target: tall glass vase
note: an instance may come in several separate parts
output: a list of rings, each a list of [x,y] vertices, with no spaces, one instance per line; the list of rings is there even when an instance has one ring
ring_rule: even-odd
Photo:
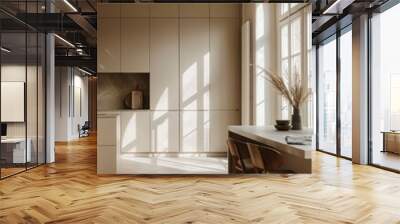
[[[293,113],[291,119],[292,126],[292,130],[301,130],[302,128],[300,112],[299,108],[293,108]]]

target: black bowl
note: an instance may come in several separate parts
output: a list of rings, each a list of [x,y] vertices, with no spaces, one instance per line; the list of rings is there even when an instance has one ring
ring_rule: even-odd
[[[291,129],[291,126],[289,125],[275,125],[275,128],[280,131],[287,131]]]
[[[276,120],[276,124],[282,126],[288,126],[290,124],[290,120]]]

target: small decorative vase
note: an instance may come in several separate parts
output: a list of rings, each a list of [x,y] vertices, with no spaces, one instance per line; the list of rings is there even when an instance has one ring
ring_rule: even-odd
[[[292,126],[292,130],[301,130],[302,128],[300,112],[301,111],[297,108],[293,108],[293,113],[291,119]]]

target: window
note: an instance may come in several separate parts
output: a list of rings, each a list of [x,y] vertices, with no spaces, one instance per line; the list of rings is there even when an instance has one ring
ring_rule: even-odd
[[[280,14],[281,16],[287,14],[289,10],[289,4],[287,3],[284,3],[280,4]]]
[[[340,40],[340,117],[341,149],[340,151],[342,156],[350,158],[352,157],[352,34],[351,30],[341,35]]]
[[[300,75],[301,73],[302,68],[301,63],[301,46],[302,42],[301,33],[301,19],[302,18],[298,17],[291,24],[291,63],[292,67],[291,70],[292,80],[295,80],[296,76]]]
[[[289,82],[289,26],[290,25],[286,24],[281,27],[281,75],[283,76],[286,83],[287,85]],[[281,100],[281,118],[284,119],[289,119],[289,104],[288,100],[284,97],[282,95]]]
[[[307,49],[308,72],[307,70],[308,76],[307,80],[308,82],[308,88],[312,90],[312,96],[310,97],[308,102],[306,114],[308,114],[308,119],[307,117],[308,123],[308,127],[313,129],[314,130],[316,129],[314,120],[315,118],[315,104],[314,104],[316,96],[315,86],[316,80],[315,81],[316,74],[315,67],[316,69],[315,61],[316,57],[315,56],[315,48],[313,48],[312,43],[312,32],[311,28],[312,20],[312,14],[310,9],[307,15],[307,19],[306,23],[307,25],[307,37],[306,41]]]
[[[318,99],[318,116],[319,120],[318,131],[318,149],[332,153],[336,154],[336,135],[337,131],[336,126],[336,97],[337,93],[336,88],[336,79],[337,75],[336,66],[336,37],[332,40],[319,46],[318,53],[319,72],[318,91],[319,94]]]
[[[370,107],[370,126],[371,140],[372,142],[370,156],[373,164],[397,170],[400,170],[400,155],[392,152],[397,150],[400,146],[396,143],[399,136],[395,135],[387,135],[389,140],[385,142],[383,132],[387,132],[400,130],[400,105],[399,101],[400,91],[400,66],[398,54],[400,51],[399,38],[400,40],[400,32],[397,28],[400,20],[400,3],[379,14],[376,14],[371,18],[372,40],[371,58],[372,62],[371,80]]]
[[[352,158],[352,26],[350,25],[339,31],[337,36],[333,35],[318,45],[317,60],[318,58],[318,105],[317,109],[318,121],[318,130],[317,128],[318,143],[317,148],[322,151],[328,152],[344,158]]]
[[[303,56],[302,45],[303,37],[302,39],[303,31],[302,33],[303,28],[302,23],[304,17],[302,13],[298,13],[293,16],[283,19],[280,24],[280,34],[279,38],[280,42],[280,69],[280,73],[284,78],[287,84],[289,84],[298,78],[302,81],[303,77],[295,77],[302,74],[303,68],[302,64],[303,62],[302,58]],[[290,119],[291,108],[289,103],[285,97],[281,96],[280,101],[281,102],[280,115],[281,119]]]

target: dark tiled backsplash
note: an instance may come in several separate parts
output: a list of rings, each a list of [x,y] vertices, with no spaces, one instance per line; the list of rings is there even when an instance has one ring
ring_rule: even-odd
[[[131,91],[135,90],[139,90],[143,92],[143,103],[144,109],[149,109],[150,91],[150,73],[108,73],[106,74],[98,74],[97,89],[97,110],[99,111],[127,109],[124,105],[124,99]]]

